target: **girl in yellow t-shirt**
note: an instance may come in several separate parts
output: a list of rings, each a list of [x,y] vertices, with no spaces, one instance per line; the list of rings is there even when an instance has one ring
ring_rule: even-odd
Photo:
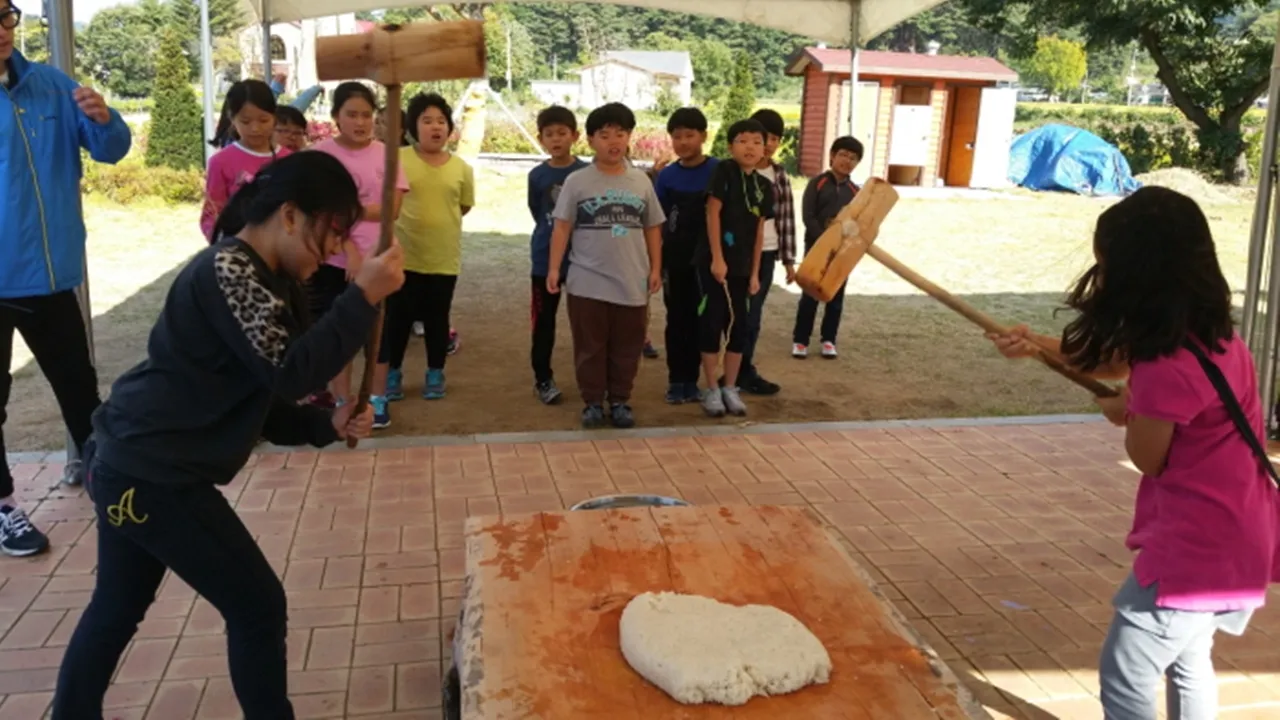
[[[388,365],[386,395],[389,401],[404,398],[401,368],[414,322],[423,323],[428,367],[422,395],[426,400],[445,398],[445,366],[450,344],[450,310],[461,265],[462,220],[475,204],[474,173],[469,165],[446,149],[454,130],[451,107],[443,97],[433,93],[414,96],[407,110],[407,128],[415,144],[401,149],[401,164],[410,186],[403,202],[394,232],[404,251],[406,279],[403,289],[388,299],[380,364]]]

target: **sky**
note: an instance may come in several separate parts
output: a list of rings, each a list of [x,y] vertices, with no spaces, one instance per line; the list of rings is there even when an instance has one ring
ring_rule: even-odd
[[[122,4],[133,4],[134,0],[72,0],[73,6],[73,14],[75,22],[88,22],[99,10]]]

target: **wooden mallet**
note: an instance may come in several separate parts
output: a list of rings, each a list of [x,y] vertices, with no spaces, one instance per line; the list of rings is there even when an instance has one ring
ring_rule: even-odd
[[[870,255],[892,272],[990,333],[1005,335],[1010,329],[917,273],[882,249],[875,246],[881,224],[898,201],[898,193],[890,184],[874,177],[859,191],[854,200],[840,211],[804,259],[796,275],[796,281],[807,294],[821,302],[829,302],[842,287],[853,270],[864,255]],[[1042,347],[1034,357],[1050,368],[1099,397],[1117,397],[1117,391],[1108,385],[1069,368]]]
[[[394,226],[393,212],[395,204],[400,145],[396,138],[402,137],[401,116],[402,83],[484,77],[486,65],[486,51],[482,21],[460,21],[455,22],[384,25],[363,34],[321,37],[316,40],[316,61],[318,78],[323,81],[369,79],[386,87],[387,96],[386,135],[385,175],[382,188],[381,225],[377,253],[381,254],[391,246]],[[376,365],[385,311],[383,303],[379,308],[377,320],[365,347],[365,365],[354,415],[362,413],[368,406]],[[354,448],[359,441],[348,437],[347,446]]]

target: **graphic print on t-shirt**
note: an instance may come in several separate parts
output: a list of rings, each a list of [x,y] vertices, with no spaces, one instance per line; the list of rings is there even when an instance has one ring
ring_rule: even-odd
[[[617,189],[610,189],[601,194],[590,197],[578,203],[578,217],[574,227],[579,229],[609,230],[614,237],[626,237],[631,229],[644,229],[646,202],[644,198],[630,191]]]

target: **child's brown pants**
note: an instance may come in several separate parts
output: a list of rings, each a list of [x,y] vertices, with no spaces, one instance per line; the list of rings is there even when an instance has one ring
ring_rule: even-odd
[[[624,404],[629,402],[644,345],[646,325],[646,306],[631,307],[568,294],[567,303],[574,348],[576,378],[583,401],[588,405],[603,405],[606,400],[611,404]]]

